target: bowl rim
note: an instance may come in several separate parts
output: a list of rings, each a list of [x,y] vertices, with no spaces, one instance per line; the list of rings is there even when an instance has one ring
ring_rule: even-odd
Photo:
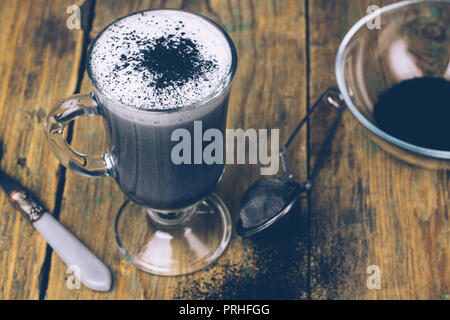
[[[403,149],[405,149],[414,153],[434,158],[445,160],[450,160],[450,151],[445,151],[421,147],[404,141],[394,137],[381,130],[366,118],[358,109],[354,104],[347,89],[345,84],[344,65],[344,53],[348,45],[358,31],[377,16],[407,6],[411,5],[429,3],[446,3],[450,5],[449,0],[408,0],[389,5],[381,8],[379,10],[367,15],[358,21],[348,32],[341,43],[337,54],[335,68],[337,83],[346,104],[353,115],[364,127],[380,138]]]

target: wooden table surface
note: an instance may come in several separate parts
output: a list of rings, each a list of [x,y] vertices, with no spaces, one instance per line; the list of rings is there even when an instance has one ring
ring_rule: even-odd
[[[350,27],[365,14],[369,4],[385,5],[395,1],[375,0],[197,0],[169,1],[147,0],[138,1],[106,0],[1,0],[0,5],[0,139],[3,145],[2,169],[35,192],[51,211],[110,267],[114,277],[111,292],[100,293],[84,288],[71,290],[66,285],[66,267],[45,242],[10,205],[4,195],[0,195],[0,299],[237,299],[450,299],[450,259],[449,208],[450,173],[425,170],[406,164],[389,155],[368,139],[362,128],[347,110],[311,193],[301,204],[302,227],[287,241],[269,239],[243,240],[234,233],[228,249],[215,265],[191,275],[178,277],[158,277],[139,271],[121,255],[114,244],[112,228],[114,216],[125,198],[113,179],[90,179],[79,176],[61,167],[51,152],[43,130],[45,114],[59,99],[78,92],[90,92],[91,86],[84,70],[86,50],[94,36],[110,22],[133,11],[159,7],[181,8],[209,16],[224,26],[235,42],[239,55],[239,66],[230,101],[227,128],[280,128],[281,141],[285,140],[314,100],[328,87],[335,85],[334,67],[335,55],[341,40]],[[297,138],[289,159],[293,170],[302,180],[306,177],[320,145],[320,137],[330,112],[323,112]],[[218,192],[226,201],[236,222],[240,196],[249,185],[260,177],[258,166],[228,166]],[[73,148],[88,154],[106,150],[106,139],[101,119],[92,118],[78,121],[68,132]],[[71,4],[81,6],[82,30],[70,30],[65,23],[70,16],[66,11]],[[367,289],[367,267],[378,265],[381,271],[381,290]]]

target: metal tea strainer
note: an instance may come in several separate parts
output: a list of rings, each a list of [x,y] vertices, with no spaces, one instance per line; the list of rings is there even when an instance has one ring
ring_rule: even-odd
[[[269,227],[291,212],[302,193],[311,189],[313,180],[317,174],[320,166],[325,157],[325,153],[333,138],[342,116],[342,111],[345,105],[337,88],[330,88],[323,94],[308,112],[304,119],[298,125],[280,152],[283,170],[284,173],[280,179],[263,179],[256,182],[245,192],[241,200],[241,204],[240,217],[237,224],[237,233],[242,237],[249,237]],[[327,138],[323,144],[317,161],[312,172],[309,176],[306,182],[298,181],[292,173],[288,170],[286,152],[296,136],[312,114],[326,97],[327,102],[338,110],[338,114]]]

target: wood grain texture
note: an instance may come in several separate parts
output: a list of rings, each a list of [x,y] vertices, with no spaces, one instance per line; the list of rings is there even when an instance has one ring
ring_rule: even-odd
[[[197,273],[181,277],[158,277],[139,271],[120,255],[114,243],[112,230],[113,220],[117,211],[125,198],[112,179],[87,179],[68,172],[67,177],[60,220],[75,232],[111,269],[114,275],[113,289],[107,293],[96,293],[84,288],[80,290],[68,290],[65,285],[65,267],[59,259],[52,259],[47,299],[148,299],[193,298],[197,299],[216,298],[273,298],[283,299],[306,298],[306,240],[303,233],[288,245],[271,241],[243,241],[234,234],[228,249],[215,265]],[[239,67],[234,83],[229,107],[228,128],[281,128],[281,140],[285,139],[306,111],[305,14],[303,1],[162,1],[105,1],[96,2],[95,16],[91,38],[110,22],[133,11],[160,7],[180,8],[209,16],[220,23],[229,32],[237,47],[239,55]],[[230,208],[234,222],[237,217],[239,202],[243,190],[259,177],[259,168],[255,166],[228,166],[223,180],[218,191]],[[72,144],[75,149],[91,154],[105,148],[104,133],[99,119],[85,119],[75,124]],[[291,154],[294,169],[303,179],[306,175],[306,132],[301,132]],[[86,75],[83,82],[83,93],[91,90]]]
[[[450,202],[449,191],[449,173],[431,171],[412,166],[394,158],[383,151],[368,138],[359,124],[347,111],[333,146],[328,156],[328,160],[317,180],[311,196],[311,233],[312,237],[311,276],[312,299],[449,299],[450,274],[449,265],[449,254],[450,244],[448,215]],[[367,7],[374,4],[382,6],[396,1],[323,1],[310,1],[309,19],[311,32],[310,41],[311,72],[310,76],[311,96],[316,97],[327,87],[335,84],[334,69],[335,55],[342,38],[354,23],[366,14]],[[365,272],[369,265],[378,265],[381,270],[381,290],[369,290],[365,284],[369,275]],[[311,156],[316,155],[318,141],[321,134],[320,120],[312,123],[311,132]]]
[[[219,22],[230,34],[238,49],[239,65],[230,100],[227,127],[232,128],[279,128],[282,143],[305,113],[307,102],[312,102],[328,87],[335,86],[334,61],[340,41],[353,24],[365,15],[369,4],[386,5],[396,0],[175,0],[95,0],[94,16],[88,17],[92,0],[22,0],[2,0],[0,6],[0,138],[4,146],[1,168],[31,189],[52,211],[62,196],[59,219],[95,252],[110,268],[114,276],[112,291],[99,294],[88,289],[68,290],[66,267],[54,253],[44,269],[46,244],[7,202],[4,196],[0,196],[0,299],[37,299],[48,274],[45,299],[236,299],[450,299],[449,253],[450,243],[448,216],[450,204],[450,173],[425,170],[403,163],[383,151],[367,137],[362,128],[347,110],[308,200],[302,202],[296,220],[300,227],[288,241],[266,238],[243,240],[234,234],[228,250],[213,266],[191,275],[179,277],[158,277],[139,271],[118,252],[113,239],[113,220],[125,197],[113,179],[90,179],[59,170],[56,158],[51,154],[43,132],[43,120],[51,105],[78,90],[84,93],[92,91],[88,77],[78,73],[86,49],[82,31],[66,29],[67,5],[76,4],[83,8],[82,20],[85,27],[94,22],[88,35],[90,40],[112,21],[133,11],[163,7],[180,8],[206,15]],[[313,164],[333,114],[324,107],[309,123],[309,144],[305,130],[301,132],[290,151],[289,164],[301,180],[306,178],[308,157]],[[258,166],[227,166],[224,178],[218,189],[236,222],[241,194],[252,183],[260,178]],[[101,118],[78,119],[73,128],[72,146],[77,150],[91,155],[109,150]],[[381,290],[368,290],[366,268],[377,264],[381,269]]]
[[[59,179],[58,162],[50,153],[43,128],[46,113],[50,106],[63,96],[70,94],[75,90],[78,74],[78,64],[81,52],[81,33],[77,31],[69,31],[66,27],[66,11],[69,1],[61,1],[55,2],[27,0],[23,1],[5,0],[0,3],[0,139],[3,145],[3,155],[0,168],[33,191],[51,211],[54,209],[56,192]],[[6,197],[1,193],[0,203],[0,299],[35,299],[39,298],[40,274],[46,254],[46,243],[7,201]],[[70,5],[78,2],[70,0]]]

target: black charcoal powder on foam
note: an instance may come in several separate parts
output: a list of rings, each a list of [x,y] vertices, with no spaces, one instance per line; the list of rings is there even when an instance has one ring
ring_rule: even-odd
[[[109,95],[123,103],[138,109],[171,109],[195,103],[209,96],[217,90],[228,74],[231,62],[231,56],[228,43],[223,34],[208,21],[195,15],[187,13],[177,13],[176,17],[169,11],[162,10],[157,13],[147,12],[120,20],[111,26],[98,40],[93,50],[92,66],[94,77],[99,84]]]

